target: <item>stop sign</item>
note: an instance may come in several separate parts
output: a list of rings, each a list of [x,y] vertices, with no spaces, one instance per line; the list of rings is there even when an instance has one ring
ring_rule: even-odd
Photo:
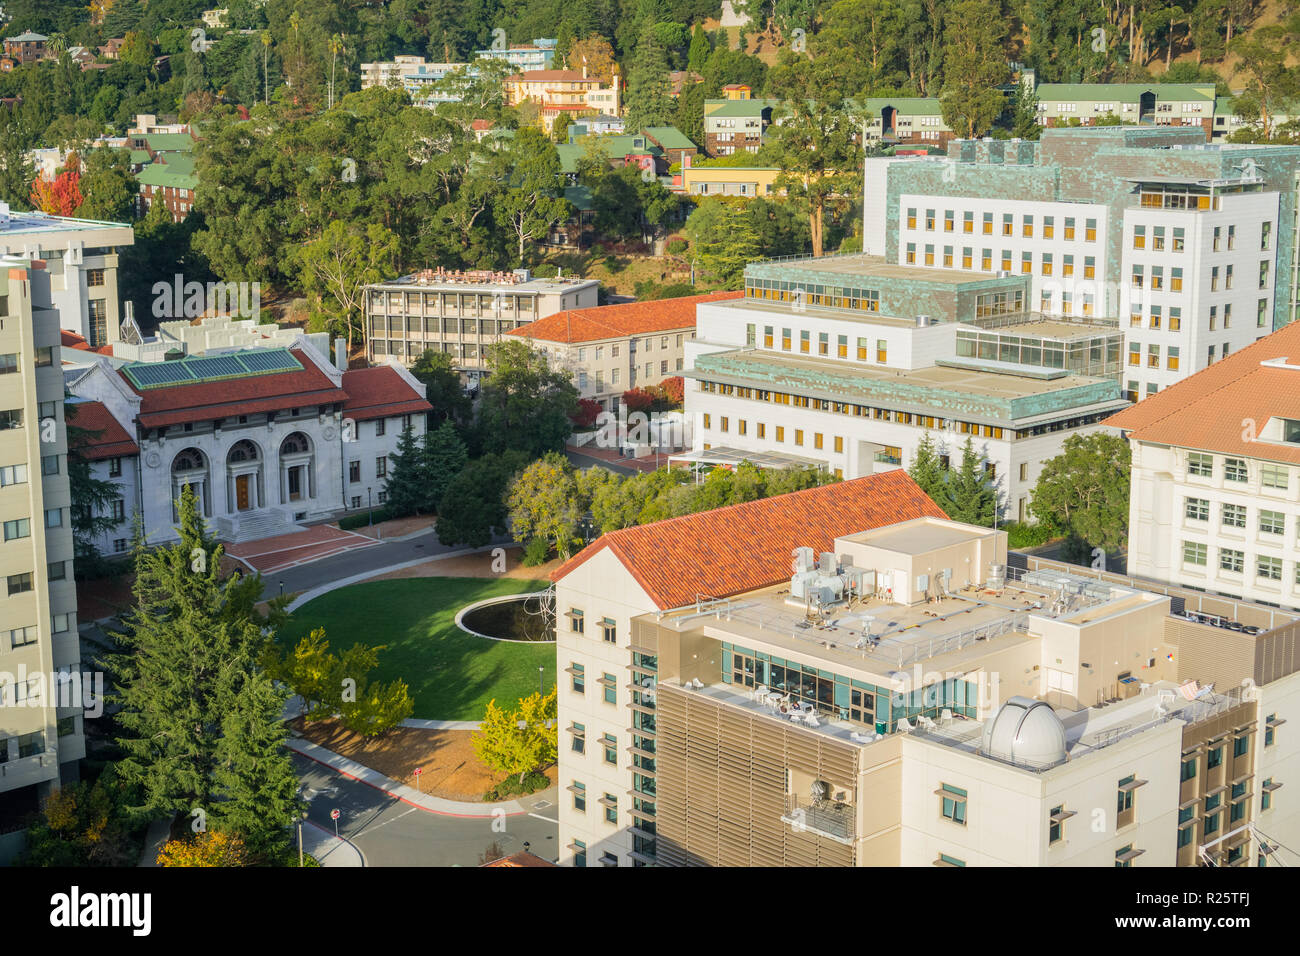
[[[340,815],[340,811],[337,809],[333,809],[330,815],[331,819],[335,820],[339,819]]]

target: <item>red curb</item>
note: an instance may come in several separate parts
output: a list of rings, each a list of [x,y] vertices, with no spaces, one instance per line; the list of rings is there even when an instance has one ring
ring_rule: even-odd
[[[381,787],[366,781],[309,754],[294,750],[297,754],[320,764],[337,773],[384,793],[392,798],[421,810],[437,815],[463,819],[492,819],[496,814],[474,815],[453,813],[435,810],[422,806]],[[516,813],[508,813],[504,816],[527,815],[527,810]]]

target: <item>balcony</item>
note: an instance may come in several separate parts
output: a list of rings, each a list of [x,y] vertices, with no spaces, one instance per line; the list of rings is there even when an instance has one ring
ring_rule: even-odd
[[[780,819],[797,831],[810,831],[843,844],[852,844],[855,838],[854,808],[851,804],[839,803],[829,800],[815,800],[794,795],[786,795],[786,811]]]

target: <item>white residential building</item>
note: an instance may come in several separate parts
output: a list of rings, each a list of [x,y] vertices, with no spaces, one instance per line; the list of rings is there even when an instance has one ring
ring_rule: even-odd
[[[1130,573],[1247,600],[1300,609],[1300,367],[1300,326],[1290,325],[1161,394],[1112,418],[1108,424],[1123,430],[1130,440],[1132,457],[1128,568]]]
[[[39,261],[0,256],[0,524],[4,528],[0,540],[0,792],[31,788],[30,809],[63,779],[76,780],[76,761],[85,755],[83,721],[84,690],[94,690],[74,681],[61,694],[54,675],[81,675],[73,565],[72,506],[67,467],[67,439],[63,409],[64,384],[59,361],[60,314],[56,309],[57,281]]]

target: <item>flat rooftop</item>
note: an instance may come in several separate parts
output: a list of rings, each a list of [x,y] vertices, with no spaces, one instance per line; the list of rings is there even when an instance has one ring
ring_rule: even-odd
[[[1009,581],[997,592],[956,580],[948,597],[909,606],[872,598],[829,608],[825,623],[811,622],[802,602],[790,603],[789,585],[779,585],[715,603],[704,614],[690,610],[656,617],[659,626],[687,632],[702,628],[710,639],[788,652],[875,684],[890,686],[896,675],[924,660],[927,670],[974,672],[989,657],[1037,639],[1028,633],[1030,615],[1079,620],[1081,615],[1099,615],[1119,610],[1141,592],[1053,572]],[[1066,607],[1055,607],[1060,582],[1070,583],[1078,590]]]
[[[980,326],[973,323],[959,323],[964,328],[977,329],[982,332],[1017,335],[1063,340],[1089,339],[1101,336],[1112,335],[1121,336],[1122,332],[1117,325],[1109,325],[1097,323],[1071,322],[1043,316],[1039,313],[1028,313],[1025,320],[1009,324],[989,327]]]
[[[957,287],[983,284],[993,282],[1005,284],[1016,276],[1003,277],[973,270],[941,269],[899,264],[888,260],[884,257],[864,254],[850,254],[817,258],[759,261],[745,271],[766,272],[771,266],[783,271],[792,270],[844,276],[850,278],[905,280]]]
[[[876,530],[848,536],[843,540],[874,546],[909,555],[916,555],[986,537],[992,534],[991,530],[981,531],[923,519],[910,521]]]
[[[472,271],[456,272],[426,270],[370,286],[371,290],[412,290],[489,293],[494,292],[556,294],[598,284],[598,280],[575,278],[546,278],[530,277],[526,279],[511,272]]]
[[[0,209],[0,251],[6,251],[5,241],[11,236],[24,237],[73,232],[118,232],[117,236],[93,237],[105,245],[133,244],[133,230],[130,224],[47,215],[39,212],[8,212],[8,219],[4,219],[4,211]]]
[[[745,349],[699,355],[693,369],[685,372],[686,377],[811,395],[834,401],[864,404],[885,400],[892,407],[950,418],[976,418],[1007,425],[1039,416],[1078,410],[1103,403],[1118,410],[1124,403],[1115,379],[1068,374],[1051,380],[997,372],[982,368],[960,368],[937,366],[905,371],[849,364],[844,361]]]

